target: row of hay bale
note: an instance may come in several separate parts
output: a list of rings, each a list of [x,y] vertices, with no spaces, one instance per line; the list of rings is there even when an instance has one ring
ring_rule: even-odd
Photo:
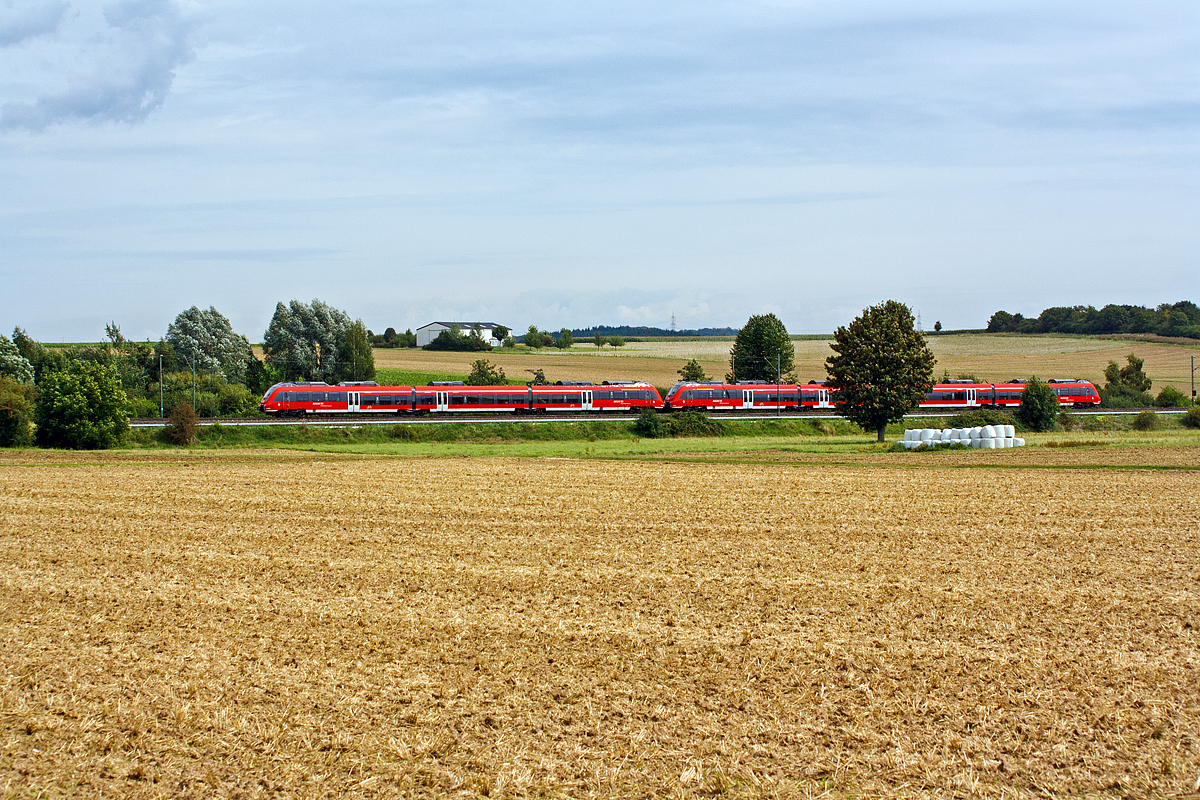
[[[922,445],[929,446],[958,444],[979,449],[997,449],[1024,446],[1026,440],[1015,436],[1015,428],[1011,425],[989,425],[971,428],[933,429],[907,429],[901,444],[908,449],[913,449]]]

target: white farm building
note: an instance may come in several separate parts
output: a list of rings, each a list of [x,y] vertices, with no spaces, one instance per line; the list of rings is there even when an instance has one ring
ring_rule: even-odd
[[[451,322],[435,321],[417,329],[415,333],[417,347],[425,347],[442,332],[447,331],[456,325],[463,335],[468,335],[477,327],[483,340],[495,348],[501,346],[502,341],[495,336],[495,328],[500,327],[498,323],[484,322]]]

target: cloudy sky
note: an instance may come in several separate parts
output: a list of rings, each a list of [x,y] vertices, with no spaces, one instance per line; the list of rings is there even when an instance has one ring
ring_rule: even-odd
[[[906,301],[930,327],[980,327],[996,309],[1033,314],[1050,305],[1200,301],[1200,4],[1193,1],[1123,3],[965,0],[784,0],[599,2],[212,0],[0,0],[0,330],[19,325],[43,341],[98,340],[111,319],[131,338],[159,338],[179,310],[214,305],[252,340],[259,340],[278,300],[321,298],[380,331],[445,319],[496,321],[517,328],[627,324],[737,327],[752,313],[775,312],[793,333],[828,332],[884,298]]]

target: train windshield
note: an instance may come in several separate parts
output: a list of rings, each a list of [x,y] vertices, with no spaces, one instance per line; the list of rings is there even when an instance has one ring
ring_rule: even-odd
[[[277,383],[268,388],[259,402],[261,403],[265,403],[275,390],[284,385],[283,383]]]

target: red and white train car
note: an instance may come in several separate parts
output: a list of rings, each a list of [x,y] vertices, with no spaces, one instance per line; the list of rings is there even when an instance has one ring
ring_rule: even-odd
[[[813,381],[807,384],[767,384],[756,382],[740,382],[733,384],[717,382],[679,382],[669,390],[665,399],[665,407],[669,409],[726,410],[811,409],[833,408],[837,394],[826,388],[822,382]],[[968,380],[951,380],[934,385],[918,407],[929,409],[946,409],[1001,408],[1018,406],[1024,387],[1024,381],[1016,380],[1000,384],[980,383]],[[1078,408],[1099,405],[1100,398],[1095,386],[1086,381],[1075,379],[1052,379],[1047,382],[1061,404]]]
[[[421,386],[380,386],[372,382],[341,383],[336,386],[311,383],[279,383],[267,390],[258,407],[266,413],[283,416],[300,416],[312,414],[377,413],[387,412],[436,413],[578,411],[626,411],[646,408],[661,409],[664,403],[653,385],[641,382],[576,383],[538,386],[467,386],[460,382],[444,382]]]

